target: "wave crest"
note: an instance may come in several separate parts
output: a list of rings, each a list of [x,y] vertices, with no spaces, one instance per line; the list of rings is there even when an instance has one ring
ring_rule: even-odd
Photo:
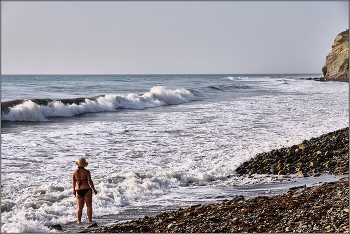
[[[50,99],[15,100],[1,103],[2,115],[2,120],[7,121],[48,121],[48,118],[53,117],[69,117],[86,113],[101,112],[115,111],[119,109],[143,109],[163,106],[168,105],[175,105],[187,102],[189,102],[194,99],[194,94],[190,91],[182,88],[174,90],[169,89],[163,86],[155,86],[148,92],[142,95],[131,93],[127,95],[106,95],[90,98],[80,98],[56,100]]]

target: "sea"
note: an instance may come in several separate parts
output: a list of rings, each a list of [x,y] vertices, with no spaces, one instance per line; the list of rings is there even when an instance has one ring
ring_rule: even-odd
[[[235,199],[238,195],[247,198],[280,193],[293,186],[303,184],[311,185],[327,181],[334,181],[338,177],[325,174],[311,179],[295,175],[285,176],[269,175],[238,176],[234,169],[259,153],[294,145],[317,136],[349,126],[349,82],[322,82],[306,79],[323,76],[321,74],[180,74],[148,75],[1,75],[1,232],[58,232],[48,227],[55,224],[70,225],[75,230],[77,202],[72,190],[72,173],[77,167],[74,161],[83,156],[89,163],[86,169],[90,170],[98,194],[93,196],[93,219],[102,222],[123,213],[128,220],[128,210],[133,210],[133,214],[142,217],[147,214],[147,208],[160,212],[196,204],[204,204]],[[82,221],[87,223],[86,208],[84,208]]]

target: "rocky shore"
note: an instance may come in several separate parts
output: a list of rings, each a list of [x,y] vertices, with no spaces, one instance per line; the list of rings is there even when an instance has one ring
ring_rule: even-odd
[[[348,74],[344,74],[344,75],[336,77],[336,78],[323,77],[315,78],[306,78],[306,80],[324,81],[328,81],[343,82],[349,82],[349,78]]]
[[[266,153],[257,154],[253,159],[244,163],[239,167],[236,170],[239,175],[246,174],[272,174],[285,175],[298,173],[306,176],[311,175],[316,176],[321,173],[340,174],[348,174],[349,170],[349,128],[346,128],[326,134],[319,137],[304,141],[300,144],[287,148],[276,149]]]
[[[312,232],[321,233],[338,232],[349,233],[349,181],[347,177],[336,182],[326,183],[313,188],[309,187],[305,187],[293,188],[286,194],[270,197],[266,196],[262,196],[247,200],[240,198],[233,200],[220,203],[202,206],[196,205],[170,212],[165,212],[152,217],[147,217],[105,227],[90,232],[92,233],[102,233],[119,232],[123,233],[140,232],[145,233],[149,232],[156,233],[199,233],[256,232],[272,233],[279,232],[288,232],[307,233]]]
[[[285,232],[308,233],[312,232],[319,233],[341,232],[349,233],[349,178],[345,177],[335,182],[324,183],[318,186],[308,187],[304,186],[290,188],[286,194],[274,196],[261,196],[247,200],[242,197],[237,197],[232,200],[226,200],[220,203],[205,205],[196,205],[170,212],[166,212],[150,217],[146,216],[138,219],[109,226],[86,230],[86,232],[97,233],[107,233],[114,232],[129,233],[133,232],[152,233],[200,233],[217,232],[221,233],[234,232],[262,232],[266,233]],[[297,173],[306,177],[311,176],[317,176],[321,173],[348,175],[349,169],[349,127],[308,140],[304,140],[301,144],[256,155],[253,159],[237,168],[238,175],[249,174],[277,174],[284,176]]]

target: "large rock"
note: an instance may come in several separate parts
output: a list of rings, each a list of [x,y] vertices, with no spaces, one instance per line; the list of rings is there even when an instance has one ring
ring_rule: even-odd
[[[347,29],[347,30],[337,35],[332,46],[332,50],[330,54],[327,56],[326,60],[326,64],[324,68],[323,67],[323,72],[326,73],[324,78],[327,80],[345,81],[349,81],[349,29]]]

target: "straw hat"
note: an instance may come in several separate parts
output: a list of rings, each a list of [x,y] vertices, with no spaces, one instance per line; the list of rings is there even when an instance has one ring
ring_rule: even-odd
[[[85,167],[89,164],[88,163],[84,158],[79,158],[77,162],[76,160],[76,164],[80,167]]]

